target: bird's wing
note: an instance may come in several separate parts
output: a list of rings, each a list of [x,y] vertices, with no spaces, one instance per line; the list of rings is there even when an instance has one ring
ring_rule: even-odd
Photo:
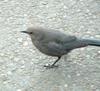
[[[62,49],[62,46],[55,42],[50,42],[46,44],[47,46],[48,47],[53,50],[57,50],[55,51],[60,50]]]
[[[76,37],[71,35],[67,35],[59,31],[53,31],[53,29],[51,33],[51,31],[47,31],[43,33],[42,38],[41,40],[45,42],[50,42],[48,41],[52,42],[51,41],[53,42],[60,43],[65,43],[75,41],[77,38]]]
[[[47,37],[47,41],[45,38],[45,41],[42,42],[43,46],[45,46],[50,52],[60,54],[61,55],[65,53],[69,50],[70,50],[69,46],[70,48],[70,44],[73,44],[74,41],[76,41],[76,37],[74,36],[57,36],[59,37],[55,36],[57,37],[53,36],[54,37],[50,37],[49,41]],[[65,50],[68,49],[67,51]],[[67,49],[67,47],[68,47],[68,48]],[[72,46],[72,45],[71,45],[71,46]]]
[[[77,38],[74,36],[66,35],[62,35],[64,36],[59,36],[56,40],[55,42],[59,43],[63,43],[63,44],[75,41]]]
[[[69,50],[73,49],[73,43],[78,39],[74,36],[68,35],[66,35],[62,33],[56,33],[58,32],[54,33],[54,31],[51,35],[51,33],[45,34],[47,35],[42,36],[41,40],[38,41],[43,45],[41,46],[46,47],[44,48],[50,52],[47,54],[57,56],[63,55],[67,53],[69,52],[67,51],[71,51]]]
[[[66,51],[63,46],[55,42],[49,42],[45,44],[44,45],[47,50],[48,50],[50,55],[56,56],[60,56],[66,53]]]
[[[66,51],[73,49],[80,46],[80,42],[78,40],[77,42],[77,37],[69,35],[64,35],[62,36],[63,35],[56,37],[51,40],[53,41],[48,41],[47,45],[48,47],[49,48],[50,48],[56,51],[59,51],[59,53],[63,52],[64,53],[66,53]],[[60,52],[60,51],[61,51],[62,52]]]
[[[40,37],[39,40],[40,41],[42,42],[40,43],[49,44],[49,43],[52,44],[52,42],[54,46],[54,42],[57,48],[57,45],[61,45],[65,44],[76,41],[78,39],[76,37],[71,35],[67,35],[59,31],[53,31],[52,29],[52,32],[48,30],[49,31],[44,31],[42,32]]]

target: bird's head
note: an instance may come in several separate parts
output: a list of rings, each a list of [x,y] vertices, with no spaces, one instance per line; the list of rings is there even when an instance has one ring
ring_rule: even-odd
[[[43,29],[39,27],[38,28],[30,27],[25,31],[21,31],[22,33],[26,33],[26,34],[30,35],[31,38],[34,39],[41,37],[42,33],[41,35]]]
[[[31,36],[32,35],[34,35],[37,30],[31,27],[29,28],[25,31],[22,31],[20,32],[25,33]]]
[[[28,34],[31,38],[33,40],[37,39],[38,36],[37,35],[38,29],[36,28],[30,27],[25,30],[27,31],[20,31],[23,33]]]

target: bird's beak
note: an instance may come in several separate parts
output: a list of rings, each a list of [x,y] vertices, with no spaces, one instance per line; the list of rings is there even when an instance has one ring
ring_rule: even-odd
[[[23,33],[29,34],[29,32],[25,31],[20,31]]]

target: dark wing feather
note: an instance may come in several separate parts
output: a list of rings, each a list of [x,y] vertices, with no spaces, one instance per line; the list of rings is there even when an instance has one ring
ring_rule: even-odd
[[[75,41],[77,38],[75,36],[67,35],[59,31],[52,30],[48,31],[50,30],[46,31],[45,30],[43,34],[42,32],[42,36],[41,41],[46,42],[51,42],[62,43],[60,44],[65,43]]]

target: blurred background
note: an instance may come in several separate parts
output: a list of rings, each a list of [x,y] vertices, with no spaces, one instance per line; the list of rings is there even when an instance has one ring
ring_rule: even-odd
[[[48,70],[43,67],[44,64],[53,63],[56,58],[51,57],[45,55],[41,53],[33,46],[29,37],[30,36],[20,33],[20,31],[25,31],[28,27],[33,26],[41,26],[45,28],[50,28],[58,30],[67,34],[75,35],[79,37],[92,38],[100,39],[100,0],[0,0],[0,91],[100,91],[100,48],[98,47],[90,47],[78,49],[74,50],[66,56],[66,55],[62,57],[62,59],[58,62],[59,66],[59,68],[49,69]]]

